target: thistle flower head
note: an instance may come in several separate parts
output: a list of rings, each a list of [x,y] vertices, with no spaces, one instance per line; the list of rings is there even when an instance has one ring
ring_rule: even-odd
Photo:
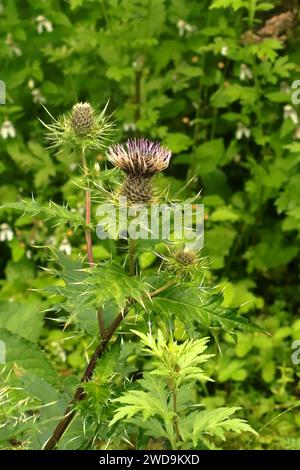
[[[127,175],[131,175],[143,177],[150,177],[159,172],[163,171],[168,167],[171,156],[171,151],[168,149],[163,147],[157,142],[153,142],[146,139],[129,139],[125,144],[121,145],[119,144],[113,145],[109,148],[108,155],[109,160],[117,167],[124,171]]]
[[[70,118],[70,123],[71,127],[75,133],[79,136],[86,136],[92,131],[94,122],[94,111],[89,103],[79,103],[73,106]]]
[[[114,126],[110,119],[110,116],[106,116],[107,103],[103,110],[98,114],[95,110],[88,102],[83,103],[78,103],[74,105],[71,112],[57,119],[55,119],[45,107],[46,111],[52,119],[52,123],[46,124],[41,121],[48,131],[46,137],[50,142],[52,147],[70,146],[88,149],[100,149],[105,147],[113,130]]]
[[[182,266],[190,266],[196,263],[197,261],[197,252],[196,252],[192,250],[180,250],[176,252],[175,251],[174,257],[178,264]]]
[[[200,257],[199,251],[193,249],[189,249],[183,245],[178,247],[168,248],[169,254],[167,255],[160,255],[163,260],[162,268],[163,267],[177,277],[181,279],[194,279],[197,275],[201,274],[202,270],[206,268],[206,259]]]
[[[131,176],[131,175],[126,177],[121,188],[120,194],[128,199],[129,203],[134,204],[145,204],[149,203],[152,199],[153,193],[152,189],[151,178],[147,177]]]

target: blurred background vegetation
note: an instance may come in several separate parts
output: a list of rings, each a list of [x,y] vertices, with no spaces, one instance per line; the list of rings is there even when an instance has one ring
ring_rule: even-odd
[[[241,333],[237,346],[227,334],[223,339],[223,355],[210,363],[210,373],[218,383],[202,401],[209,406],[243,404],[245,417],[257,431],[267,424],[253,448],[299,448],[300,408],[281,414],[300,401],[300,367],[291,363],[292,341],[300,339],[299,282],[300,181],[300,133],[299,108],[291,100],[291,84],[300,77],[300,12],[297,0],[252,1],[241,0],[0,0],[0,79],[7,83],[6,105],[0,105],[0,204],[33,197],[42,204],[50,199],[58,203],[68,200],[74,210],[83,211],[82,198],[70,180],[81,173],[76,154],[63,152],[55,156],[44,141],[44,128],[38,120],[50,121],[43,105],[55,116],[67,111],[78,101],[89,101],[100,111],[109,98],[109,112],[113,112],[118,128],[117,141],[140,135],[159,140],[172,149],[173,157],[169,170],[157,180],[161,188],[170,187],[171,196],[190,182],[184,191],[187,197],[202,190],[201,201],[205,206],[205,246],[202,253],[211,260],[206,281],[224,287],[225,304],[229,306],[242,305],[242,312],[270,332],[271,336]],[[86,249],[82,234],[48,224],[31,217],[18,218],[15,212],[6,209],[0,213],[1,280],[0,305],[0,325],[30,340],[38,340],[66,377],[73,371],[80,372],[85,364],[83,353],[87,340],[60,342],[69,335],[40,314],[52,301],[42,292],[29,290],[47,287],[49,279],[38,266],[47,267],[47,251],[36,248],[43,245],[52,246],[65,253],[74,255]],[[95,256],[98,260],[111,258],[112,243],[95,241]],[[89,162],[95,162],[95,171],[106,166],[105,153],[89,154]],[[146,269],[156,262],[154,254],[146,253],[140,257],[141,268]],[[129,350],[127,365],[131,371],[137,368]],[[227,444],[232,447],[245,447],[246,443],[233,441]],[[182,337],[182,325],[178,323],[175,335]]]

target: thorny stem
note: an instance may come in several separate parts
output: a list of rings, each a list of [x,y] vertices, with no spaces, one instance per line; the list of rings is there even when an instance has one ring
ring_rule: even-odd
[[[172,381],[172,391],[173,405],[174,419],[173,417],[174,429],[176,438],[176,442],[180,441],[180,436],[178,424],[177,405],[177,391],[176,386]],[[175,442],[175,448],[177,447]]]
[[[89,226],[91,222],[91,192],[87,189],[85,192],[85,219],[86,225],[85,232],[85,236],[87,248],[88,260],[90,266],[94,266],[94,260],[93,256],[92,243],[91,230]],[[85,151],[83,147],[82,152],[82,162],[83,166],[84,176],[88,177],[88,169],[85,156]]]
[[[108,329],[104,331],[104,333],[94,352],[87,366],[73,397],[60,421],[49,439],[43,447],[43,450],[53,450],[56,446],[72,421],[76,413],[75,405],[84,399],[86,395],[84,388],[82,384],[91,380],[98,360],[104,353],[107,345],[119,326],[126,316],[134,304],[133,300],[128,300],[127,305],[124,310],[118,314]],[[149,293],[149,297],[154,297],[163,291],[170,287],[171,283],[169,282],[155,291]]]
[[[129,302],[125,311],[119,314],[115,319],[98,344],[87,366],[73,397],[66,410],[63,417],[58,424],[49,440],[44,444],[43,450],[53,450],[61,438],[73,419],[76,413],[75,404],[83,400],[86,395],[84,388],[82,384],[89,381],[92,377],[94,371],[98,360],[104,352],[109,341],[118,327],[129,311],[131,307],[131,303]]]
[[[89,226],[91,222],[91,193],[88,188],[85,192],[85,220],[86,224],[85,231],[85,236],[87,248],[88,261],[91,268],[94,266],[94,262],[92,241],[92,237],[91,230]],[[100,334],[102,339],[104,338],[105,330],[104,325],[103,314],[102,309],[99,309],[97,313]],[[82,149],[82,161],[84,176],[88,178],[88,167],[86,162],[85,151],[84,146]]]

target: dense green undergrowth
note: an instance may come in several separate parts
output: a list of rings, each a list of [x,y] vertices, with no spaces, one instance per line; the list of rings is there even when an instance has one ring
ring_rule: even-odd
[[[0,245],[1,249],[0,338],[7,346],[7,360],[0,381],[0,448],[41,448],[65,410],[94,347],[98,331],[96,308],[106,302],[107,327],[130,296],[136,303],[95,369],[93,380],[85,385],[86,399],[76,405],[76,416],[58,448],[177,448],[299,449],[300,405],[300,366],[292,362],[293,342],[300,339],[299,290],[300,177],[299,173],[300,137],[299,105],[292,103],[292,83],[300,78],[299,25],[300,17],[298,1],[207,0],[37,0],[2,0],[0,7],[0,79],[6,83],[6,104],[0,104]],[[150,302],[146,295],[162,285],[158,273],[161,245],[139,244],[137,255],[140,278],[132,279],[126,271],[126,243],[94,238],[94,258],[99,264],[94,274],[80,271],[87,248],[84,236],[84,179],[78,154],[68,147],[58,152],[48,148],[42,123],[51,121],[46,109],[55,117],[69,111],[77,101],[90,101],[99,113],[109,100],[107,111],[115,122],[114,142],[142,136],[161,141],[173,154],[169,168],[155,178],[158,193],[167,193],[170,200],[194,198],[201,190],[199,202],[205,206],[205,245],[200,254],[206,260],[197,273],[196,282],[204,287],[200,292],[183,281]],[[173,414],[161,430],[161,418],[169,407],[169,382],[161,386],[165,409],[148,414],[146,427],[138,409],[131,417],[125,412],[133,392],[143,400],[157,378],[152,373],[157,364],[137,337],[149,334],[149,327],[162,348],[174,348],[210,336],[207,353],[216,355],[203,364],[204,374],[215,381],[189,379],[182,394],[182,410],[177,413],[179,432]],[[93,196],[97,199],[100,183],[113,188],[120,175],[110,167],[104,148],[88,151],[87,160]],[[117,421],[120,405],[128,424],[126,434]],[[215,433],[202,425],[207,419],[216,424]],[[90,292],[86,302],[78,302],[88,285]],[[190,413],[190,407],[200,403],[204,407]],[[229,410],[236,411],[239,421],[234,422]],[[97,222],[94,203],[92,221]],[[258,433],[249,435],[249,426]]]

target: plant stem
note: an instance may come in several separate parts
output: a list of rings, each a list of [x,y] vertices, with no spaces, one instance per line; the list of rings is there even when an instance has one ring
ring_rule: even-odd
[[[93,267],[95,263],[94,262],[92,241],[92,237],[91,230],[89,226],[91,222],[91,192],[87,189],[85,192],[85,220],[86,224],[85,231],[85,237],[86,241],[87,249],[88,260],[90,267]],[[104,338],[105,332],[104,324],[103,313],[102,309],[99,309],[97,313],[100,334],[101,338]],[[86,149],[82,148],[82,162],[84,175],[87,179],[88,175],[88,167],[86,161],[85,154],[85,150]]]
[[[135,115],[135,120],[137,121],[140,119],[141,115],[140,105],[141,103],[141,84],[142,74],[142,70],[137,70],[135,73],[135,102],[136,106]]]
[[[130,276],[135,276],[136,274],[136,259],[135,255],[136,249],[136,240],[129,238],[128,243],[128,268]]]
[[[257,0],[249,0],[249,1],[248,20],[250,28],[254,27],[253,26],[254,21],[256,12],[256,6]]]
[[[175,444],[180,441],[180,436],[178,424],[177,405],[177,390],[176,386],[172,380],[172,391],[173,405],[174,419],[173,417],[174,429],[174,433],[176,437],[176,441]],[[177,448],[176,444],[175,447],[176,448]]]
[[[161,287],[157,289],[154,291],[150,292],[149,296],[151,297],[151,298],[156,296],[165,290],[174,285],[174,281],[169,281],[169,282],[165,284]]]
[[[86,224],[85,231],[85,236],[87,248],[88,261],[91,267],[94,265],[94,260],[93,256],[92,243],[91,230],[89,226],[91,222],[91,192],[87,189],[85,192],[85,220]],[[88,169],[85,156],[85,150],[86,149],[82,148],[82,160],[84,175],[86,178],[88,175]]]
[[[127,305],[124,310],[118,314],[108,329],[104,331],[104,336],[102,336],[100,341],[97,345],[95,350],[87,366],[73,397],[66,410],[62,418],[59,422],[52,435],[43,447],[43,450],[53,450],[56,446],[72,421],[76,413],[75,404],[84,399],[86,395],[82,384],[91,380],[98,360],[104,353],[107,345],[119,326],[135,303],[131,300],[128,300]],[[170,282],[150,293],[149,296],[154,297],[164,290],[170,287]]]

